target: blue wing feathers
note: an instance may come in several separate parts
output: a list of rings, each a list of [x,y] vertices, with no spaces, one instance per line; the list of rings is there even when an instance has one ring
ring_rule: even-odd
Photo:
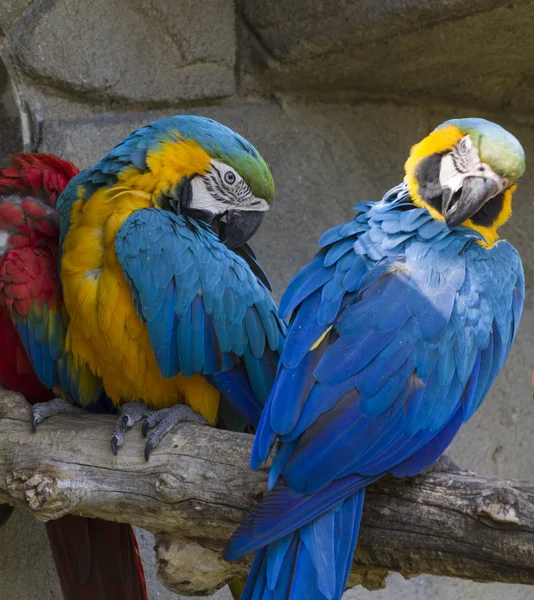
[[[327,252],[324,259],[323,266],[325,267],[329,267],[338,262],[345,254],[353,250],[354,241],[350,238],[342,241],[342,242],[332,245]]]
[[[247,333],[247,337],[249,342],[252,353],[255,358],[261,358],[266,348],[266,342],[265,331],[258,314],[251,306],[250,308],[246,309],[244,317],[244,322]]]
[[[266,564],[264,558],[267,551],[264,547],[257,554],[253,562],[247,581],[245,588],[241,596],[241,600],[262,600],[264,597],[264,592],[266,585]]]
[[[321,292],[318,290],[307,299],[302,305],[296,316],[292,323],[292,330],[294,333],[291,339],[286,339],[281,359],[286,368],[295,368],[310,349],[325,332],[327,327],[318,322],[318,310],[321,298]]]
[[[249,381],[254,393],[263,406],[266,402],[275,379],[278,360],[278,352],[267,349],[260,359],[256,358],[248,349],[244,355],[245,365]]]
[[[74,364],[70,353],[65,352],[65,326],[61,314],[49,310],[45,307],[36,306],[24,321],[17,323],[16,327],[27,354],[38,377],[45,387],[50,388],[58,386],[76,402],[84,406],[101,407],[109,412],[108,398],[103,397],[101,382],[85,365]],[[83,375],[84,387],[80,387]]]
[[[456,434],[463,421],[462,410],[457,410],[445,426],[432,440],[428,442],[419,450],[391,470],[392,474],[397,477],[408,477],[417,475],[427,468],[434,464],[437,460],[447,448]]]
[[[399,336],[396,336],[382,352],[379,357],[359,372],[355,377],[355,385],[366,397],[370,397],[380,392],[388,382],[393,375],[404,365],[409,362],[415,369],[415,362],[413,358],[413,346]]]
[[[192,364],[191,371],[194,373],[203,373],[205,370],[205,352],[205,336],[204,327],[205,323],[204,314],[204,310],[201,296],[196,296],[191,305],[191,324],[192,322],[191,332],[192,338],[195,342],[192,349],[191,360]]]
[[[186,376],[190,376],[194,374],[191,364],[191,359],[193,351],[192,348],[194,341],[191,324],[191,307],[187,307],[189,308],[182,314],[181,318],[176,318],[176,314],[173,310],[174,320],[173,328],[176,327],[176,332],[177,348],[174,354],[176,357],[176,370],[172,372],[176,374],[180,371]],[[166,350],[172,350],[165,346],[161,345],[160,354],[164,354]],[[168,355],[171,356],[172,352],[168,352]],[[165,375],[164,371],[161,372]]]
[[[303,432],[315,422],[319,416],[328,411],[336,404],[339,399],[355,387],[355,382],[354,378],[349,378],[335,386],[330,386],[317,383],[314,385],[308,397],[305,402],[301,413],[297,423],[290,433],[280,437],[285,442],[290,442],[301,436]]]
[[[341,596],[345,589],[356,544],[362,514],[364,491],[360,490],[333,506],[308,524],[281,538],[258,552],[254,561],[243,598],[307,598],[321,600],[332,600]]]
[[[285,314],[293,313],[278,373],[258,427],[250,463],[257,468],[278,437],[278,445],[269,480],[271,490],[233,536],[227,547],[227,559],[270,545],[257,556],[253,574],[246,587],[260,598],[287,598],[292,585],[309,598],[339,600],[343,592],[357,538],[364,487],[388,472],[400,477],[415,475],[431,465],[443,453],[463,422],[476,411],[504,363],[517,328],[523,304],[524,284],[520,258],[510,245],[500,242],[488,250],[477,243],[479,235],[461,227],[449,229],[443,221],[435,221],[425,209],[412,208],[405,186],[398,187],[380,203],[361,203],[355,220],[324,233],[317,256],[292,280],[280,304]],[[351,528],[345,518],[351,512]],[[295,565],[292,572],[284,563]]]
[[[297,493],[285,486],[281,485],[266,495],[263,501],[264,508],[262,514],[254,510],[239,527],[225,548],[224,560],[232,560],[283,538],[289,534],[340,505],[344,501],[353,497],[363,491],[364,486],[369,484],[379,478],[363,478],[352,476],[341,479],[315,494],[311,495],[305,495]],[[359,521],[353,520],[351,526],[359,526]],[[278,520],[274,517],[278,514],[282,518]]]
[[[325,269],[323,263],[323,256],[320,254],[295,277],[289,285],[280,303],[280,313],[282,317],[287,318],[294,309],[306,298],[329,281],[333,275],[333,269]]]
[[[177,375],[179,371],[179,366],[176,354],[170,352],[166,353],[165,350],[170,347],[172,341],[174,328],[174,318],[175,318],[173,297],[174,295],[174,285],[169,285],[164,296],[159,304],[159,310],[152,320],[148,321],[149,333],[151,337],[162,341],[159,345],[154,346],[154,352],[161,370],[164,376],[169,377]],[[170,359],[175,359],[172,363]]]
[[[324,247],[329,246],[347,236],[346,229],[347,224],[342,224],[330,229],[323,233],[318,242],[319,247],[323,248]],[[349,222],[353,224],[353,221]]]
[[[355,374],[370,363],[396,336],[396,331],[380,332],[370,330],[363,339],[357,335],[353,336],[341,337],[329,348],[315,370],[314,374],[318,381],[329,384],[339,383],[351,375]]]
[[[245,422],[257,428],[263,407],[263,403],[254,392],[249,383],[248,375],[244,370],[243,365],[239,365],[232,369],[229,369],[221,373],[207,376],[208,381],[218,389],[228,400],[234,410],[243,418]]]
[[[288,433],[293,429],[299,417],[303,405],[316,381],[313,375],[313,368],[324,352],[324,345],[307,354],[308,355],[295,368],[283,370],[277,380],[276,387],[272,392],[271,419],[271,426],[281,435]]]
[[[227,398],[231,405],[255,424],[273,380],[273,353],[277,354],[286,326],[280,319],[268,290],[250,269],[245,260],[224,246],[210,229],[183,216],[156,209],[144,209],[135,212],[124,223],[116,236],[115,249],[123,270],[136,298],[142,320],[146,323],[159,368],[164,376],[171,377],[181,373],[185,376],[200,374],[211,378],[212,383],[228,394],[236,393],[236,398]],[[238,356],[246,366],[245,371],[235,371],[222,378],[224,372],[233,369]],[[248,262],[254,258],[250,248],[246,253]]]

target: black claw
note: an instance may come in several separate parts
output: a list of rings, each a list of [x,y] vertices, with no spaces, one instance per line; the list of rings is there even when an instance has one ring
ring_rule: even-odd
[[[111,443],[111,449],[114,456],[117,456],[118,452],[118,441],[116,436],[112,436]]]
[[[37,431],[37,427],[40,421],[39,421],[37,417],[33,417],[32,420],[32,427],[33,433],[36,433]]]
[[[150,440],[149,440],[146,445],[145,447],[144,454],[145,459],[148,463],[150,456],[150,455],[152,448],[152,444]]]
[[[145,419],[142,426],[142,434],[144,438],[146,438],[148,434],[149,430],[149,423],[148,419]],[[145,452],[145,457],[146,455],[146,450]]]

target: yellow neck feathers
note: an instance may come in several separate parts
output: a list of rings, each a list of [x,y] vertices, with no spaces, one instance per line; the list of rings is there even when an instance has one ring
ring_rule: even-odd
[[[172,187],[176,185],[185,177],[190,177],[197,174],[204,175],[210,170],[210,156],[194,141],[179,138],[177,133],[177,141],[162,141],[158,147],[147,154],[147,162],[148,168],[144,173],[135,168],[126,169],[118,176],[119,184],[131,190],[136,190],[150,194],[154,203],[161,194],[167,195]]]

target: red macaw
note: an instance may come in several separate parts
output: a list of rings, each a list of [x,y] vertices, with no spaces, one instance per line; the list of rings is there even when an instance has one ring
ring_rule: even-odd
[[[52,399],[57,395],[40,381],[33,369],[19,333],[24,331],[24,325],[32,327],[32,315],[37,313],[51,315],[46,320],[48,326],[53,327],[53,316],[61,313],[63,299],[57,268],[57,253],[59,237],[58,216],[54,208],[57,198],[78,170],[74,165],[53,155],[25,153],[12,157],[11,166],[0,171],[0,386],[23,393],[31,405]],[[147,600],[146,584],[134,533],[130,525],[69,515],[47,523],[46,527],[58,575],[65,600]],[[6,508],[4,518],[10,512]]]

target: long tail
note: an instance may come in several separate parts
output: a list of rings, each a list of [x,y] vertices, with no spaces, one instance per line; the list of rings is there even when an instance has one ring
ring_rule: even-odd
[[[134,533],[130,525],[68,515],[60,519],[48,522],[46,526],[63,595],[64,600],[148,600],[144,574]]]
[[[303,527],[258,551],[252,566],[241,600],[340,600],[345,590],[357,541],[364,499],[364,488],[355,494]]]

